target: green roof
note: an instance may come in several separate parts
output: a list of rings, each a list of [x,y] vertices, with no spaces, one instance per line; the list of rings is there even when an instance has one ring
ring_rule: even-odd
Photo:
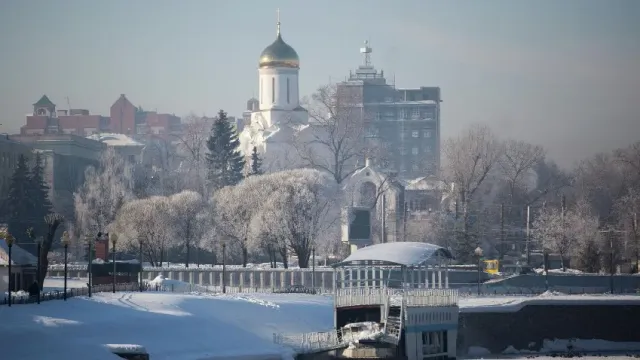
[[[56,106],[51,101],[46,95],[43,95],[37,102],[32,105],[41,107],[48,106]]]

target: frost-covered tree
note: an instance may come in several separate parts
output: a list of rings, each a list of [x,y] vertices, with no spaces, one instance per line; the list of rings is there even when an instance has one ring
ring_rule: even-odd
[[[341,183],[358,169],[357,164],[367,157],[376,158],[382,154],[381,145],[372,136],[368,136],[368,117],[357,104],[362,103],[362,97],[348,87],[341,87],[334,84],[328,84],[320,87],[312,96],[306,107],[309,114],[309,124],[314,130],[309,138],[295,138],[292,144],[305,166],[325,171],[331,174],[337,183]]]
[[[102,231],[115,220],[119,209],[126,202],[133,198],[133,178],[131,165],[125,162],[123,158],[118,155],[113,148],[108,148],[103,154],[100,160],[100,165],[98,169],[91,167],[87,169],[84,183],[74,194],[74,200],[76,220],[76,225],[83,234],[95,234]]]
[[[448,139],[443,143],[443,153],[445,165],[443,170],[444,180],[448,183],[453,185],[458,203],[462,213],[462,225],[461,234],[455,241],[454,248],[458,258],[464,262],[472,257],[475,247],[479,245],[469,234],[469,225],[470,205],[495,166],[503,151],[503,145],[487,126],[474,125],[456,137]]]
[[[135,253],[139,252],[141,245],[145,260],[151,263],[152,267],[161,264],[164,260],[164,254],[166,249],[171,246],[174,234],[172,227],[172,219],[170,215],[169,200],[167,197],[159,196],[153,196],[148,198],[135,200],[126,203],[119,209],[116,221],[111,226],[110,230],[119,234],[119,246],[128,251]]]
[[[226,111],[220,110],[216,118],[212,127],[210,136],[207,142],[207,149],[206,158],[208,169],[208,180],[212,189],[218,189],[227,186],[238,184],[243,178],[243,170],[245,166],[245,160],[239,149],[240,143],[235,129],[228,120]]]
[[[243,267],[247,266],[249,251],[255,249],[255,243],[251,241],[250,233],[252,217],[257,205],[262,198],[260,193],[257,188],[248,185],[254,177],[250,177],[240,185],[234,187],[232,186],[225,187],[215,192],[213,196],[212,202],[214,210],[214,220],[217,232],[228,245],[227,248],[230,251],[238,250],[241,254]]]
[[[183,158],[179,169],[183,171],[183,176],[184,188],[198,191],[201,195],[206,196],[206,161],[207,141],[209,133],[207,118],[197,116],[192,113],[184,118],[183,125],[183,130],[181,135],[175,135],[179,142],[177,146],[178,154]]]
[[[37,152],[34,158],[34,163],[29,174],[27,187],[29,191],[28,195],[30,207],[30,216],[37,219],[44,219],[45,216],[52,212],[53,207],[49,199],[49,187],[46,182],[45,177],[44,160],[39,152]],[[34,224],[34,230],[38,233],[43,234],[46,230],[46,224],[41,220]]]
[[[454,223],[453,214],[439,211],[434,211],[424,218],[412,220],[408,220],[407,225],[407,240],[410,241],[424,242],[439,245],[448,249],[452,247],[453,243],[453,227]]]
[[[10,181],[10,187],[7,202],[8,231],[15,237],[18,242],[22,242],[28,238],[26,231],[34,224],[42,221],[42,217],[35,217],[31,212],[32,208],[29,196],[30,192],[29,183],[30,172],[29,171],[27,158],[21,154],[18,158],[17,163]]]
[[[173,228],[174,237],[177,241],[179,246],[183,247],[186,255],[185,260],[185,267],[188,268],[191,260],[191,252],[194,247],[200,248],[200,241],[205,234],[205,230],[207,216],[202,213],[207,211],[206,204],[201,195],[197,192],[187,190],[171,196],[169,199],[169,205],[171,220],[169,225]]]
[[[339,217],[340,199],[340,188],[329,173],[309,169],[301,169],[280,172],[264,176],[260,179],[267,183],[281,184],[273,193],[268,196],[260,207],[262,226],[264,230],[275,238],[284,241],[282,248],[291,250],[298,258],[299,266],[303,268],[308,267],[312,249],[324,242],[330,241],[332,237],[338,237],[330,230],[335,229]]]

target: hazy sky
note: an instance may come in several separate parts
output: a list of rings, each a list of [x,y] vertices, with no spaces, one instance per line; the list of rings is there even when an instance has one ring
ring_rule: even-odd
[[[110,105],[123,93],[136,105],[182,116],[191,113],[214,115],[220,107],[237,116],[257,89],[257,62],[260,52],[275,39],[276,8],[280,8],[283,38],[296,49],[301,59],[301,94],[310,94],[321,84],[342,79],[362,61],[358,49],[366,38],[373,44],[373,63],[400,87],[441,86],[443,95],[442,122],[444,137],[452,135],[471,123],[484,122],[493,126],[498,134],[543,144],[562,166],[589,155],[640,140],[640,0],[457,0],[439,1],[417,0],[324,0],[316,1],[282,0],[120,0],[98,1],[76,0],[0,0],[0,132],[17,132],[34,102],[45,93],[61,108],[66,108],[67,95],[73,108],[87,108],[93,113],[108,115]]]

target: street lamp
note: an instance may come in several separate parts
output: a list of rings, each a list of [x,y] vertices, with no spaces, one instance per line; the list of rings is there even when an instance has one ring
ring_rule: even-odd
[[[226,243],[222,243],[222,263],[223,267],[222,272],[222,292],[226,294]]]
[[[37,303],[40,304],[41,300],[41,292],[42,290],[43,284],[40,283],[40,279],[42,271],[41,266],[41,252],[42,246],[44,239],[41,235],[35,239],[35,240],[37,247],[37,272],[36,279],[38,283]]]
[[[67,299],[67,288],[68,266],[68,247],[70,242],[70,238],[68,232],[64,230],[63,235],[61,240],[64,247],[64,289],[63,300],[66,301]]]
[[[139,291],[142,292],[143,290],[143,244],[142,237],[138,237],[139,245],[139,262],[140,266],[139,273]]]
[[[112,248],[113,254],[112,256],[113,260],[113,275],[112,292],[115,293],[116,291],[116,247],[118,238],[117,234],[113,233],[115,234],[107,234],[108,239],[111,240],[112,244]]]
[[[93,237],[90,235],[86,235],[85,240],[88,246],[88,283],[87,282],[88,288],[88,296],[91,297],[92,295],[92,256],[93,258],[92,253]],[[102,233],[98,233],[97,237],[99,238],[101,234]]]
[[[474,251],[474,252],[478,259],[478,273],[477,293],[479,297],[481,292],[480,290],[481,278],[481,268],[482,270],[481,263],[483,255],[483,251],[481,247],[477,247]]]
[[[315,247],[313,247],[312,250],[312,286],[315,292]]]
[[[13,281],[12,272],[12,247],[15,241],[14,237],[8,232],[5,232],[4,237],[5,237],[5,241],[8,247],[8,274],[9,278],[8,285],[8,306],[10,307],[12,303],[12,296],[11,294]]]

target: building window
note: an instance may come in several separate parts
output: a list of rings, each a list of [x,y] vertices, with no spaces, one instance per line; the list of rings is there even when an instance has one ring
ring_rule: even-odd
[[[407,153],[407,152],[406,148],[402,147],[401,146],[400,151],[401,155],[406,155]]]
[[[287,103],[290,103],[290,80],[288,77],[286,80],[286,85],[287,99]]]
[[[432,152],[432,148],[431,145],[427,145],[425,148],[425,149],[427,153],[431,153]]]
[[[414,171],[418,171],[419,169],[418,165],[417,164],[413,164],[412,169]]]
[[[407,119],[408,117],[408,109],[404,108],[401,108],[400,111],[400,118],[403,119]]]
[[[423,135],[425,139],[426,138],[431,138],[431,131],[429,130],[425,130]]]
[[[417,147],[413,147],[412,150],[412,154],[414,155],[418,155],[419,151]]]
[[[275,77],[272,77],[272,103],[275,103]]]
[[[418,138],[419,136],[419,131],[412,131],[412,137],[414,138]]]
[[[416,119],[419,118],[420,114],[420,109],[418,108],[414,108],[412,112],[412,118]]]
[[[376,111],[375,114],[375,120],[379,121],[380,119],[381,121],[381,113],[378,111]]]
[[[433,332],[422,332],[422,351],[423,355],[446,355],[448,351],[447,340],[447,331],[437,331]]]
[[[392,110],[387,110],[385,114],[386,117],[394,117],[395,115],[394,111]]]

